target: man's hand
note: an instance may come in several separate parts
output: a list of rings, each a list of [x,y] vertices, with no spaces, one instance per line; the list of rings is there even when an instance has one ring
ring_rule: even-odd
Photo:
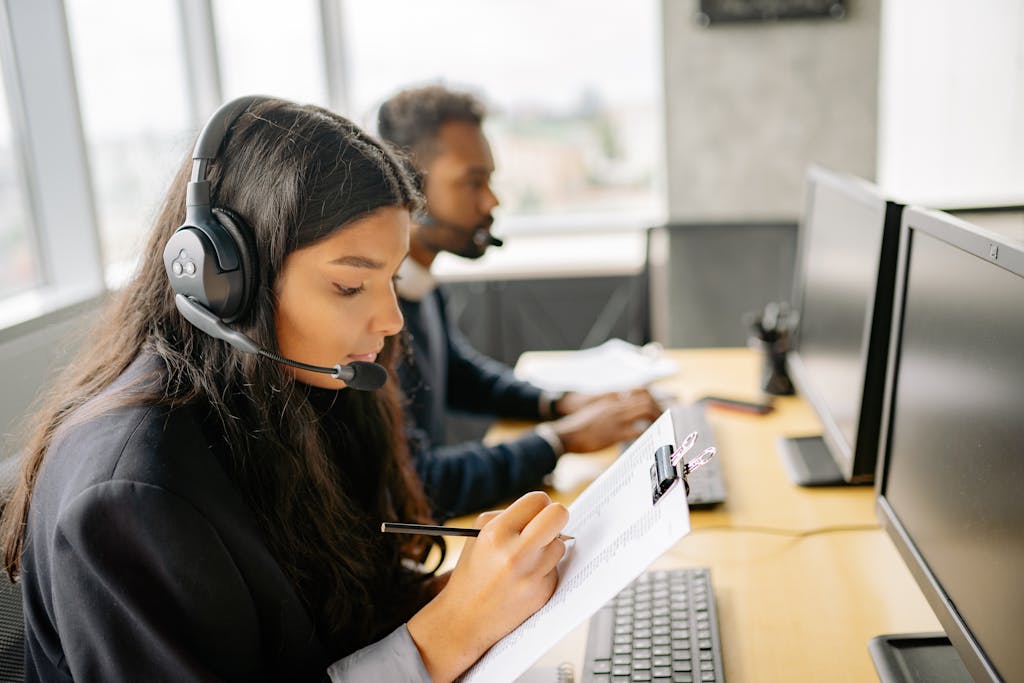
[[[636,390],[629,392],[614,393],[591,397],[581,394],[567,394],[562,400],[572,397],[586,397],[571,399],[569,405],[576,408],[572,413],[550,423],[567,452],[584,453],[595,451],[639,436],[662,412],[655,401],[646,390]]]
[[[663,410],[645,387],[621,392],[609,392],[601,394],[589,394],[577,392],[568,392],[553,405],[557,416],[568,416],[595,402],[605,400],[615,400],[624,401],[632,398],[641,397],[647,404],[652,422]]]

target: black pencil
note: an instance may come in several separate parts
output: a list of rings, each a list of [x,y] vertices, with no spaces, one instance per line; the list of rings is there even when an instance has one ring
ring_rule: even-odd
[[[383,522],[380,529],[384,533],[404,533],[437,536],[450,536],[477,537],[481,529],[430,525],[394,522]],[[563,541],[574,540],[574,536],[560,535],[557,537]]]

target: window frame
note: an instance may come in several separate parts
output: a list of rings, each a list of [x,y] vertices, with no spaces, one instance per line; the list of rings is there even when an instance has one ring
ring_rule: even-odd
[[[0,331],[7,337],[28,320],[102,296],[105,292],[96,216],[63,5],[59,0],[35,0],[31,3],[3,1],[0,7],[0,32],[5,47],[2,58],[12,125],[12,139],[17,141],[20,157],[14,160],[22,170],[38,273],[37,285],[29,290],[0,300]]]

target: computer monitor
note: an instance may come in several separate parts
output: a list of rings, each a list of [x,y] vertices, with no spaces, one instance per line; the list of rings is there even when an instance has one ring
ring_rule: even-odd
[[[883,681],[894,671],[945,671],[961,661],[975,681],[1024,681],[1024,580],[1020,577],[1024,564],[1024,244],[940,213],[908,208],[905,212],[890,361],[876,491],[876,509],[883,524],[945,630],[946,643],[918,636],[872,641],[870,648]]]
[[[788,361],[791,376],[799,392],[812,404],[822,424],[822,434],[789,437],[779,441],[779,451],[791,480],[807,486],[871,482],[875,468],[891,317],[893,289],[902,205],[887,200],[876,186],[856,177],[834,173],[818,167],[810,167],[807,176],[804,211],[800,225],[798,263],[793,296],[799,315],[799,325]]]

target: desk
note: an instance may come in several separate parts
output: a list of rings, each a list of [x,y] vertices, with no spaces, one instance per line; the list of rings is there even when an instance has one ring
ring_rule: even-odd
[[[726,677],[730,682],[771,681],[860,682],[878,680],[867,650],[868,639],[878,634],[941,630],[927,603],[885,533],[879,529],[828,533],[797,538],[721,528],[753,526],[798,530],[826,527],[875,524],[873,489],[867,486],[807,489],[790,483],[776,453],[775,440],[780,436],[818,433],[821,426],[809,405],[799,397],[781,397],[770,415],[756,417],[709,408],[708,419],[715,432],[726,483],[727,502],[718,508],[691,512],[692,532],[651,567],[710,566],[716,596]],[[679,373],[657,385],[687,402],[709,393],[745,397],[756,396],[760,365],[757,352],[747,349],[709,349],[666,352],[679,363]],[[586,639],[586,623],[554,647],[539,664],[573,663],[579,676]],[[488,439],[502,439],[523,428],[522,424],[500,423],[488,435]],[[579,491],[553,492],[552,498],[568,504]],[[603,453],[585,457],[612,459],[616,453]],[[519,362],[529,362],[529,353]]]

